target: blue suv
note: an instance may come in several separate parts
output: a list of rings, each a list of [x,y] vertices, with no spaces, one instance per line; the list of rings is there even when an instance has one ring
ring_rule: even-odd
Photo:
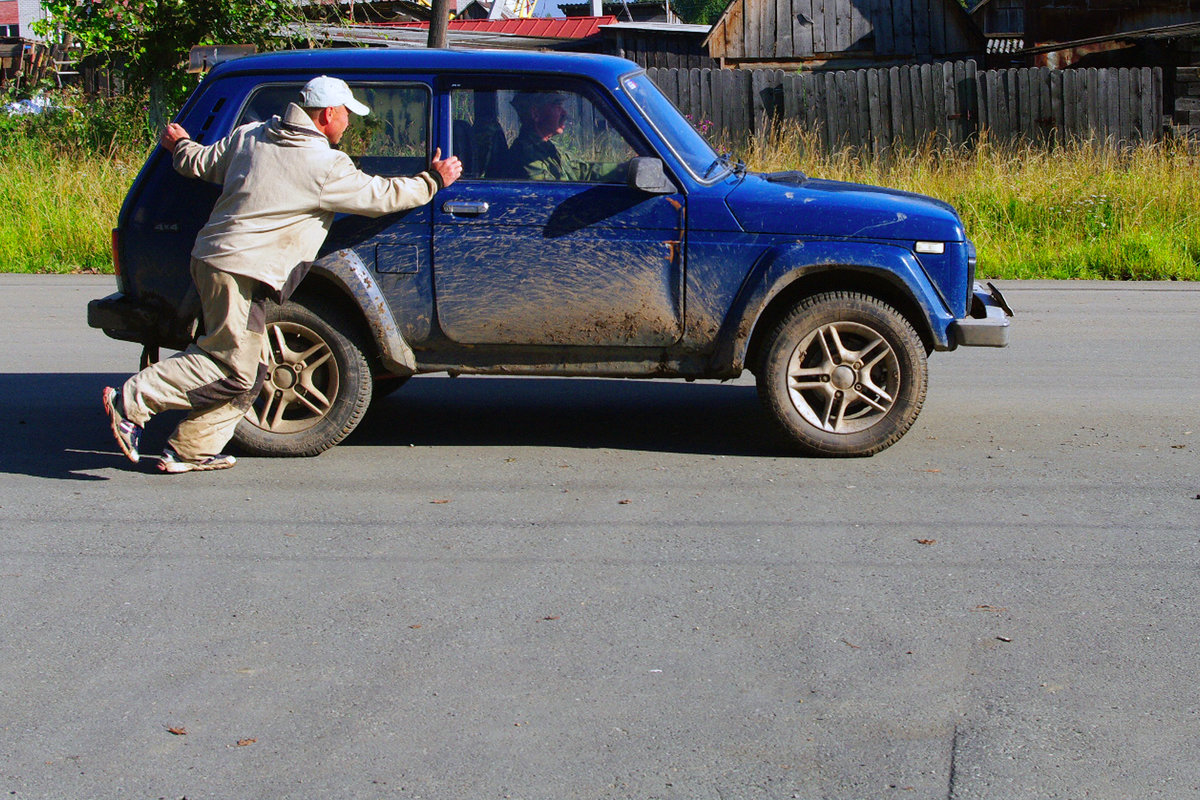
[[[210,144],[240,125],[279,114],[313,75],[342,77],[374,113],[353,123],[340,145],[365,171],[390,176],[423,170],[436,147],[462,159],[464,175],[424,207],[376,219],[339,215],[315,265],[291,301],[269,308],[266,385],[234,436],[241,448],[264,455],[314,455],[336,444],[356,426],[374,397],[393,391],[408,378],[401,356],[411,346],[419,372],[724,379],[752,370],[764,405],[784,436],[804,453],[832,456],[870,455],[888,447],[910,429],[925,399],[928,353],[970,345],[1005,346],[1010,313],[998,290],[974,283],[975,252],[953,207],[917,194],[810,178],[798,172],[758,174],[715,152],[635,64],[613,57],[515,52],[332,50],[269,54],[221,64],[198,86],[176,119],[199,141]],[[127,195],[113,238],[119,292],[89,304],[88,323],[119,339],[144,343],[143,361],[156,359],[159,347],[182,349],[197,335],[199,304],[188,273],[189,252],[220,188],[179,176],[165,151],[154,151]]]

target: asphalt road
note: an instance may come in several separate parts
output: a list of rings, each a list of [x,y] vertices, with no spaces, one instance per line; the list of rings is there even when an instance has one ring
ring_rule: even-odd
[[[934,354],[923,416],[901,443],[872,459],[833,461],[790,457],[777,446],[748,379],[727,385],[627,381],[420,377],[389,399],[342,445],[314,460],[243,459],[231,472],[163,477],[119,458],[98,405],[101,386],[122,380],[136,364],[137,349],[85,328],[85,302],[112,291],[109,277],[0,277],[0,796],[18,798],[426,798],[444,800],[505,798],[860,799],[1194,798],[1200,795],[1200,700],[1197,692],[1200,585],[1200,286],[1177,284],[1003,283],[1017,314],[1011,348]],[[149,431],[143,450],[160,448],[169,427],[163,419]]]

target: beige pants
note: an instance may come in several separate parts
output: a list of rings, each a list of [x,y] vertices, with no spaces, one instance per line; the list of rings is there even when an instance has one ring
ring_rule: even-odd
[[[231,438],[238,423],[256,397],[266,370],[260,365],[265,335],[263,285],[251,278],[222,272],[194,258],[190,268],[201,302],[205,335],[183,352],[144,369],[125,383],[121,392],[126,417],[141,427],[154,415],[168,409],[186,409],[192,411],[171,436],[168,443],[183,459],[194,460],[218,455]]]

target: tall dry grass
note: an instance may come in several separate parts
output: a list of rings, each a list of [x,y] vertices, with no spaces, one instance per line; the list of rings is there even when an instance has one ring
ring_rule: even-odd
[[[0,153],[0,206],[3,210],[3,221],[0,225],[0,271],[48,273],[91,271],[111,272],[110,231],[115,225],[121,202],[141,164],[140,154],[112,153],[103,155],[49,146],[35,140],[8,142]]]
[[[1196,155],[1180,143],[1147,145],[1123,151],[1084,144],[1055,147],[1037,145],[997,146],[984,140],[969,148],[926,147],[881,155],[848,150],[827,156],[813,135],[795,128],[779,128],[734,149],[755,171],[799,169],[813,176],[893,187],[931,195],[955,205],[979,251],[979,276],[1002,278],[1200,279],[1200,176]],[[110,234],[124,196],[153,140],[135,101],[24,123],[0,123],[0,271],[57,272],[110,269]]]
[[[744,158],[754,170],[800,169],[811,176],[893,187],[930,195],[955,205],[979,249],[979,276],[1001,278],[1200,279],[1200,178],[1196,154],[1177,141],[1120,150],[1081,143],[1055,147],[1029,144],[997,147],[985,139],[969,148],[941,148],[932,146],[883,155],[849,151],[825,155],[814,135],[794,128],[783,128],[749,141]]]

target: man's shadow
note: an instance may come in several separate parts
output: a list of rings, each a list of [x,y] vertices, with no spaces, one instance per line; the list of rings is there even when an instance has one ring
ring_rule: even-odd
[[[752,386],[610,379],[504,378],[424,376],[412,379],[390,397],[378,399],[357,429],[341,446],[528,446],[615,449],[717,455],[774,456],[790,452],[763,412]],[[94,481],[107,479],[93,472],[123,465],[99,400],[104,386],[120,386],[128,374],[82,373],[0,373],[0,472],[55,479]],[[152,471],[152,456],[160,452],[180,413],[157,416],[142,436],[142,470]]]

